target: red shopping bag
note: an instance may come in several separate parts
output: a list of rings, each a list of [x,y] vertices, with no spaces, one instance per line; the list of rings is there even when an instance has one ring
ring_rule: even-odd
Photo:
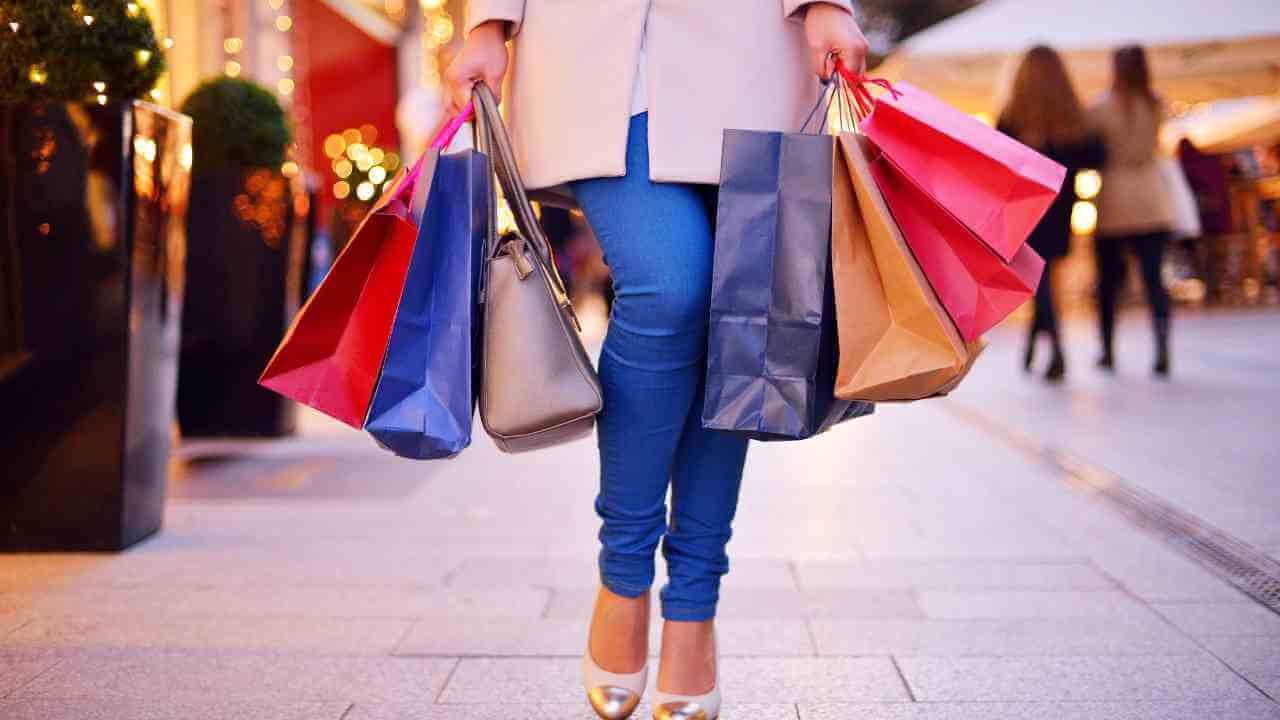
[[[948,211],[989,248],[1006,261],[1014,261],[1026,239],[1057,196],[1065,177],[1065,168],[1023,144],[936,99],[905,82],[893,83],[893,91],[875,98],[873,112],[859,127],[921,191]],[[845,70],[846,78],[852,85],[864,81]]]
[[[986,331],[1000,322],[1035,293],[1045,264],[1043,259],[1025,243],[1007,263],[981,243],[973,232],[907,176],[904,170],[883,152],[871,164],[872,175],[916,260],[965,341],[973,342]]]
[[[300,310],[259,379],[259,384],[297,402],[318,410],[356,428],[362,428],[379,375],[417,234],[411,211],[411,202],[416,185],[431,182],[431,168],[424,169],[424,160],[436,157],[429,151],[376,202],[315,291]],[[445,125],[431,145],[435,150],[447,144],[469,113],[471,107]]]

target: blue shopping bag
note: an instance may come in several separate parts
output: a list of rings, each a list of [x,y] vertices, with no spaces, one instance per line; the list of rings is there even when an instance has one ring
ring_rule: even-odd
[[[491,211],[488,178],[491,171],[488,157],[474,150],[445,154],[431,149],[421,181],[429,181],[418,231],[379,378],[364,427],[380,445],[402,457],[417,459],[451,458],[470,444],[473,413],[477,395],[480,316],[480,279],[487,225]],[[427,171],[434,160],[434,172]]]
[[[761,440],[790,440],[808,438],[841,421],[868,414],[874,409],[871,404],[834,398],[834,382],[838,354],[830,247],[834,137],[820,134],[725,130],[721,181],[717,210],[705,400],[702,417],[703,427],[740,432]]]

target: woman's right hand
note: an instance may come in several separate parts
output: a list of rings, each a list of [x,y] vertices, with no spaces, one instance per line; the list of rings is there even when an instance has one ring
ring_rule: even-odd
[[[462,48],[444,74],[445,91],[448,102],[447,112],[450,117],[459,114],[471,99],[472,89],[477,82],[485,82],[500,102],[502,85],[509,61],[506,41],[506,21],[489,21],[481,24],[474,28],[466,39]]]

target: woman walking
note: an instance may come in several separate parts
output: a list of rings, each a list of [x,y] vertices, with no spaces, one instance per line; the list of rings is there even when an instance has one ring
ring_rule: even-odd
[[[1051,341],[1052,356],[1045,375],[1047,381],[1060,381],[1065,373],[1065,364],[1051,281],[1055,262],[1069,253],[1075,178],[1080,169],[1101,167],[1103,160],[1102,146],[1098,137],[1086,128],[1085,113],[1059,55],[1048,46],[1035,46],[1025,54],[1018,69],[1009,99],[999,118],[998,128],[1066,167],[1067,175],[1059,195],[1028,239],[1030,246],[1046,260],[1045,270],[1035,296],[1034,311],[1026,346],[1024,366],[1029,371],[1033,365],[1036,342],[1039,334],[1046,333]]]
[[[1169,371],[1170,298],[1160,276],[1164,253],[1173,223],[1172,208],[1157,161],[1158,132],[1164,116],[1162,101],[1153,93],[1145,50],[1137,45],[1116,49],[1113,58],[1113,83],[1110,91],[1089,112],[1089,123],[1101,136],[1107,156],[1102,172],[1102,186],[1098,199],[1098,229],[1095,245],[1099,290],[1099,308],[1102,350],[1098,365],[1105,370],[1114,370],[1113,342],[1116,298],[1124,283],[1127,250],[1137,256],[1152,316],[1156,344],[1154,374],[1166,377]]]
[[[670,575],[660,594],[664,623],[653,716],[659,720],[713,720],[720,713],[714,619],[747,446],[742,437],[701,428],[715,205],[723,130],[727,127],[795,131],[821,92],[814,75],[829,76],[833,51],[855,70],[863,68],[866,45],[847,0],[703,0],[679,3],[625,0],[603,3],[538,0],[470,0],[465,45],[445,75],[454,112],[464,106],[476,81],[498,92],[507,83],[506,115],[524,178],[530,189],[571,193],[597,236],[612,275],[616,295],[599,368],[606,401],[598,425],[601,477],[595,508],[601,519],[598,591],[583,662],[585,690],[596,713],[606,719],[630,717],[646,685],[650,588],[654,579],[654,554],[660,540]],[[669,486],[672,506],[669,519],[665,502]]]

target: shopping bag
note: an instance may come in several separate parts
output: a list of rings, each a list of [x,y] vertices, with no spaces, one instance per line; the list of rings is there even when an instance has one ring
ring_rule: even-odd
[[[1158,158],[1157,163],[1168,202],[1173,212],[1173,225],[1171,229],[1177,238],[1199,238],[1202,234],[1200,211],[1196,198],[1181,164],[1177,158],[1163,155]]]
[[[259,384],[297,402],[314,408],[356,428],[362,428],[383,359],[417,231],[412,221],[411,198],[425,166],[426,155],[396,179],[362,221],[315,291],[295,316],[282,341],[260,377]],[[447,123],[435,140],[449,142],[471,108]]]
[[[400,456],[416,459],[434,459],[454,456],[470,444],[477,385],[475,375],[480,322],[479,285],[489,205],[487,189],[490,164],[486,156],[471,149],[446,155],[435,149],[427,151],[434,169],[425,194],[423,177],[416,194],[425,196],[419,229],[392,325],[380,376],[373,394],[365,427],[380,445]]]
[[[840,421],[872,412],[871,404],[838,399],[834,395],[837,348],[832,271],[830,263],[833,153],[834,140],[831,136],[726,129],[723,138],[723,155],[714,251],[705,400],[702,417],[703,427],[740,432],[761,440],[800,439],[819,433]]]
[[[1035,294],[1044,266],[1044,260],[1029,246],[1024,244],[1010,262],[1006,262],[987,248],[971,231],[916,184],[883,152],[870,162],[872,175],[917,262],[966,343],[975,341]]]
[[[379,372],[417,231],[411,220],[408,200],[423,166],[415,165],[377,202],[335,260],[328,273],[298,313],[259,379],[259,384],[297,402],[319,410],[357,429],[362,426]]]
[[[833,186],[832,215],[832,258],[839,350],[835,395],[842,398],[881,402],[918,400],[949,391],[968,372],[973,357],[914,258],[873,178],[867,156],[873,152],[865,136],[843,132],[838,138]]]
[[[934,98],[906,82],[896,82],[892,91],[876,97],[872,114],[859,125],[861,129],[923,193],[944,208],[1003,260],[1013,262],[1025,241],[1059,193],[1066,174],[1066,168],[1000,132]],[[851,84],[863,81],[844,70]]]

